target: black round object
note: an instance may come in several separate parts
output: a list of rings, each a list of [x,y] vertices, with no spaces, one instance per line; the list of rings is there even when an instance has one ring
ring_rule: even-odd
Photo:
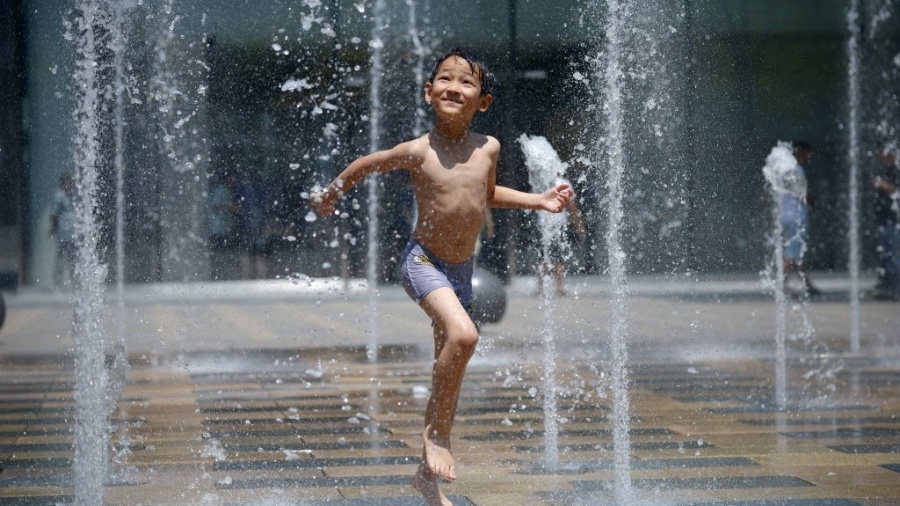
[[[475,268],[472,281],[474,299],[473,306],[473,319],[477,324],[488,323],[497,323],[502,319],[505,313],[507,302],[507,298],[504,285],[500,279],[490,272],[481,268]]]

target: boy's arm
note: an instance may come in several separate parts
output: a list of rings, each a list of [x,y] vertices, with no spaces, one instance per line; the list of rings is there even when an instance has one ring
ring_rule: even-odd
[[[492,213],[490,207],[485,208],[485,222],[484,235],[486,239],[492,239],[495,234],[495,224]]]
[[[586,227],[583,220],[581,215],[580,208],[577,203],[574,199],[569,201],[568,207],[569,211],[569,216],[579,236],[584,237],[587,232]]]
[[[310,196],[310,200],[317,213],[323,216],[327,216],[333,212],[337,200],[352,189],[367,176],[374,173],[383,173],[402,168],[409,168],[421,164],[421,159],[413,154],[412,144],[408,142],[397,145],[392,149],[375,152],[357,159],[344,169],[325,189]]]
[[[872,177],[871,184],[872,188],[879,192],[890,195],[898,190],[897,187],[892,184],[887,180],[879,176]]]
[[[494,186],[493,196],[488,197],[488,207],[501,208],[543,210],[556,213],[562,212],[568,206],[572,196],[572,192],[568,184],[561,183],[540,194],[523,192],[499,185]]]

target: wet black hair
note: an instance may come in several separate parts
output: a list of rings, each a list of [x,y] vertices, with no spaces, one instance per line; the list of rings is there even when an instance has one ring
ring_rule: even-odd
[[[451,57],[457,57],[462,59],[469,63],[470,67],[480,75],[481,95],[485,95],[492,94],[496,83],[494,75],[483,60],[474,53],[468,50],[457,47],[454,47],[439,56],[436,60],[433,69],[429,78],[429,82],[433,82],[441,64],[447,59]]]
[[[793,153],[796,153],[800,151],[805,151],[812,152],[811,145],[807,141],[801,140],[796,140],[792,142]]]

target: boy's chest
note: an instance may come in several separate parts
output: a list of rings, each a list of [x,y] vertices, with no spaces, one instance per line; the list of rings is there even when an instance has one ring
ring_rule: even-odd
[[[440,157],[436,155],[421,166],[418,174],[420,184],[432,187],[436,190],[464,187],[466,188],[486,186],[490,169],[490,161],[488,157],[477,153],[465,158]]]
[[[483,166],[474,164],[458,164],[449,168],[440,166],[424,168],[419,175],[418,186],[434,192],[450,192],[460,190],[465,190],[469,191],[487,187],[489,169]]]

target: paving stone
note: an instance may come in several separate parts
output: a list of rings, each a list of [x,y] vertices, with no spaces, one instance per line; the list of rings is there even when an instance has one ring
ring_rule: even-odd
[[[880,453],[893,454],[900,453],[900,443],[895,443],[891,444],[863,444],[841,445],[831,445],[827,447],[844,453],[852,454],[875,453]]]
[[[0,445],[0,453],[21,453],[44,452],[59,452],[66,451],[70,452],[74,451],[74,446],[70,443],[49,443],[45,444],[4,444]]]
[[[870,416],[868,417],[830,417],[808,418],[792,418],[780,420],[770,419],[751,419],[739,420],[743,423],[753,426],[772,426],[823,425],[843,425],[847,424],[854,425],[885,424],[900,424],[900,417],[888,417],[884,416],[878,417]]]
[[[532,431],[494,431],[482,433],[474,435],[463,436],[462,439],[476,441],[505,440],[517,440],[539,438],[544,437],[544,432],[540,430]],[[576,437],[583,436],[608,438],[612,437],[612,431],[608,429],[587,429],[583,430],[564,430],[559,432],[560,437]],[[629,434],[633,436],[664,435],[671,435],[675,433],[667,429],[661,428],[630,429]]]
[[[814,407],[797,405],[793,406],[789,406],[783,409],[776,406],[774,402],[764,405],[760,405],[740,407],[718,407],[704,408],[711,413],[724,414],[761,413],[782,413],[789,412],[794,413],[798,412],[837,411],[870,411],[874,409],[871,406],[851,404],[847,405],[835,405],[829,406],[825,409]]]
[[[818,498],[814,499],[798,499],[776,500],[763,500],[741,501],[689,503],[680,503],[674,506],[862,506],[861,503],[847,499],[839,499]]]
[[[844,428],[839,428],[827,431],[780,432],[784,435],[796,439],[822,439],[863,438],[900,438],[900,428],[870,427],[864,427]]]
[[[366,487],[392,485],[409,485],[411,477],[407,474],[402,475],[336,477],[332,476],[323,476],[307,478],[275,479],[237,479],[225,484],[217,485],[217,488],[227,489],[236,488],[305,488],[328,487]]]
[[[256,451],[260,449],[264,451],[275,451],[290,450],[301,451],[305,450],[320,451],[349,451],[376,450],[388,448],[410,448],[407,444],[401,441],[384,441],[382,442],[352,442],[340,443],[336,442],[322,443],[296,443],[274,444],[261,443],[256,445],[250,444],[226,444],[225,448],[230,451],[241,452],[247,452]]]
[[[379,506],[422,506],[422,498],[419,496],[406,496],[402,497],[391,497],[365,498],[354,498],[338,499],[323,501],[304,501],[304,506],[372,506],[374,502]],[[447,496],[455,506],[477,506],[465,497],[451,494]],[[229,502],[229,506],[233,504]],[[235,504],[232,506],[239,506]]]
[[[2,463],[3,468],[8,469],[30,469],[43,468],[43,469],[56,467],[61,468],[68,468],[72,466],[73,460],[70,458],[32,458],[30,459],[12,459],[4,460]]]
[[[230,471],[289,468],[318,468],[341,467],[365,467],[389,465],[418,465],[421,457],[415,456],[377,457],[361,457],[331,458],[324,458],[289,460],[284,459],[274,460],[249,460],[216,462],[213,467],[217,471]]]
[[[0,497],[0,506],[56,506],[60,504],[71,504],[75,497],[68,495],[54,495],[52,496],[36,496],[14,497]]]
[[[721,477],[699,478],[635,479],[632,484],[637,488],[651,490],[680,489],[700,489],[704,490],[742,488],[757,488],[761,489],[791,487],[811,487],[815,485],[803,480],[788,476],[760,476],[744,477],[725,476]],[[585,491],[602,490],[610,490],[613,485],[606,481],[592,481],[585,480],[571,482],[576,489]]]
[[[665,442],[632,442],[630,446],[632,450],[686,450],[704,448],[713,448],[714,445],[704,443],[704,445],[695,441],[667,441]],[[558,447],[559,452],[563,453],[570,452],[605,451],[611,451],[614,449],[612,441],[608,443],[564,444]],[[517,445],[512,447],[518,452],[527,453],[543,453],[546,448],[542,445],[535,445],[531,446],[523,445]]]
[[[72,429],[68,427],[56,428],[51,429],[38,426],[25,426],[22,430],[16,431],[0,431],[0,438],[12,437],[10,438],[21,437],[27,435],[41,435],[45,436],[62,435],[67,435],[72,434]]]

